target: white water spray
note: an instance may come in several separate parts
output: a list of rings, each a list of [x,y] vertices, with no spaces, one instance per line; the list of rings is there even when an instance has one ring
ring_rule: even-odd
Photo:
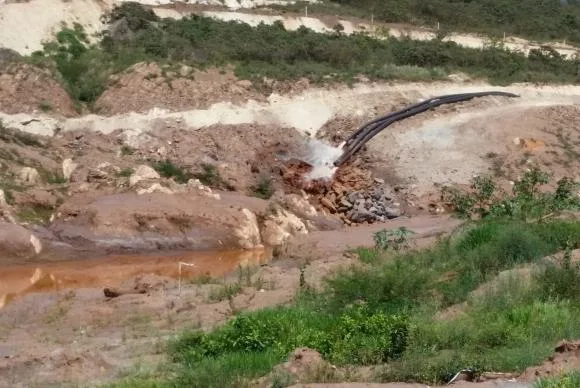
[[[333,164],[342,154],[342,143],[339,147],[335,147],[324,141],[315,139],[310,139],[307,144],[307,153],[305,161],[312,165],[313,169],[310,173],[306,175],[306,179],[310,180],[317,179],[332,179],[333,176],[337,169]]]

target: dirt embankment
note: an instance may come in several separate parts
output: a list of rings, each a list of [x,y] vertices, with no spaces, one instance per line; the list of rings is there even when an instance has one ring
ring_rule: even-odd
[[[266,97],[254,89],[252,83],[248,81],[239,81],[231,72],[225,73],[216,69],[211,69],[207,71],[200,71],[184,66],[176,70],[152,63],[148,64],[140,63],[120,74],[112,77],[109,88],[96,101],[94,109],[100,114],[111,115],[133,112],[143,113],[155,108],[179,111],[194,109],[206,109],[218,102],[227,101],[237,105],[241,104],[249,100],[264,102]]]
[[[45,113],[68,117],[78,116],[74,102],[68,93],[53,77],[51,71],[15,61],[3,62],[0,58],[0,107],[2,113],[12,114],[23,113]]]

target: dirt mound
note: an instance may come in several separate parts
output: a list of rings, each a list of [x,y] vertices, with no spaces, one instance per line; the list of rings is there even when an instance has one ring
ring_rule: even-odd
[[[111,115],[133,112],[146,112],[154,108],[167,109],[173,111],[180,111],[190,109],[205,109],[216,103],[226,101],[235,104],[245,103],[249,100],[265,101],[265,97],[254,89],[250,81],[240,81],[230,72],[225,73],[216,69],[200,71],[187,66],[175,67],[160,66],[154,63],[139,63],[122,73],[111,78],[111,85],[99,98],[95,104],[95,108],[100,114]]]
[[[529,368],[518,378],[523,381],[533,381],[540,378],[554,376],[571,371],[580,369],[580,341],[574,341],[570,342],[564,341],[554,348],[555,353],[551,356],[540,366]]]
[[[67,92],[53,77],[50,71],[33,66],[16,62],[4,63],[0,67],[0,112],[9,114],[41,112],[69,117],[76,116],[77,112],[73,101]]]

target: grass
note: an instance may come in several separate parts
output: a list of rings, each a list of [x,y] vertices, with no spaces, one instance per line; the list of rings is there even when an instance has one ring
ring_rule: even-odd
[[[118,177],[129,177],[134,173],[134,169],[132,168],[125,168],[115,174]]]
[[[222,189],[233,190],[233,188],[220,174],[216,166],[211,164],[201,164],[201,170],[193,175],[193,177],[199,180],[203,184],[210,187]]]
[[[379,232],[375,237],[376,248],[359,250],[361,264],[337,272],[320,292],[305,286],[301,273],[301,291],[292,305],[239,314],[223,326],[211,332],[203,332],[196,329],[183,333],[170,343],[168,350],[171,358],[170,372],[157,378],[161,386],[238,387],[266,374],[272,366],[285,360],[296,347],[314,348],[329,362],[340,367],[378,365],[373,381],[405,381],[444,385],[460,369],[471,368],[477,373],[485,371],[518,372],[545,359],[562,338],[580,338],[580,267],[571,262],[571,250],[580,248],[580,221],[546,218],[527,219],[523,213],[505,213],[486,212],[483,218],[468,222],[451,236],[441,238],[432,248],[416,250],[406,243],[407,234],[400,230]],[[554,193],[536,192],[536,184],[543,181],[536,171],[516,182],[517,192],[510,198],[520,209],[542,199],[550,203],[542,211],[561,209],[566,197],[562,183]],[[252,274],[241,269],[238,275],[238,285],[251,282]],[[231,298],[235,290],[223,287],[219,292],[219,298]],[[557,262],[542,259],[562,250],[563,258]],[[531,276],[521,276],[514,269],[526,267]],[[273,376],[273,383],[281,384],[284,379]]]
[[[580,386],[580,371],[572,371],[556,377],[544,378],[540,380],[534,384],[534,388],[574,388]]]
[[[235,284],[216,285],[210,292],[207,299],[211,302],[220,302],[226,300],[232,300],[233,297],[239,294],[242,290],[242,286],[237,283],[233,283]]]
[[[271,198],[275,190],[273,186],[272,180],[269,176],[262,175],[259,179],[257,184],[251,188],[251,194],[256,197],[267,200]]]
[[[580,278],[580,270],[574,266],[553,268],[539,264],[539,259],[564,248],[566,242],[580,248],[580,221],[561,221],[538,224],[512,220],[485,222],[463,231],[458,235],[441,241],[432,249],[402,252],[377,250],[366,252],[375,256],[368,265],[339,272],[321,293],[306,292],[300,295],[293,305],[240,314],[227,324],[210,333],[195,330],[182,334],[170,344],[171,373],[161,378],[162,386],[237,387],[267,373],[273,365],[283,361],[294,348],[305,346],[318,350],[326,359],[338,366],[385,364],[374,378],[380,381],[415,381],[431,384],[447,382],[458,370],[470,367],[478,371],[520,371],[545,359],[560,339],[580,337],[580,291],[566,289],[568,281]],[[499,271],[528,263],[538,263],[537,270],[528,282],[511,277],[483,294],[471,293],[485,282],[495,278]],[[457,303],[465,303],[463,314],[454,318],[435,320],[433,314]],[[557,287],[544,287],[555,282]]]
[[[493,84],[508,84],[514,82],[552,82],[575,83],[580,80],[578,73],[578,59],[566,59],[549,48],[532,50],[528,58],[523,54],[509,51],[496,43],[482,49],[471,49],[437,39],[429,41],[417,41],[389,38],[382,41],[360,34],[347,36],[343,34],[319,34],[305,28],[294,31],[286,31],[281,23],[252,27],[243,23],[219,21],[195,15],[178,20],[161,19],[136,3],[123,3],[107,17],[111,23],[124,18],[129,21],[130,33],[125,36],[106,31],[98,45],[89,45],[83,29],[66,27],[57,35],[57,40],[45,45],[44,50],[34,53],[29,59],[32,63],[54,67],[76,101],[91,105],[108,86],[110,75],[127,69],[134,64],[145,61],[175,64],[187,64],[197,68],[234,66],[237,77],[252,80],[257,87],[264,84],[263,77],[286,80],[308,77],[312,82],[352,81],[360,74],[372,79],[436,80],[445,78],[447,73],[460,71],[476,77],[488,78]]]
[[[153,162],[152,166],[162,177],[175,179],[176,182],[181,183],[187,183],[193,176],[183,168],[176,165],[170,160],[164,160],[166,161]]]

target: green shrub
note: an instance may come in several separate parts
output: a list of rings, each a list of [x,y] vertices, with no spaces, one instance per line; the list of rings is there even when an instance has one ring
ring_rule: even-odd
[[[271,178],[267,176],[261,176],[257,184],[251,188],[252,194],[256,197],[264,199],[270,199],[274,193],[274,189]]]
[[[164,160],[166,161],[153,162],[152,166],[162,177],[175,179],[176,182],[181,183],[187,183],[192,177],[192,175],[182,168],[176,165],[170,160]]]

